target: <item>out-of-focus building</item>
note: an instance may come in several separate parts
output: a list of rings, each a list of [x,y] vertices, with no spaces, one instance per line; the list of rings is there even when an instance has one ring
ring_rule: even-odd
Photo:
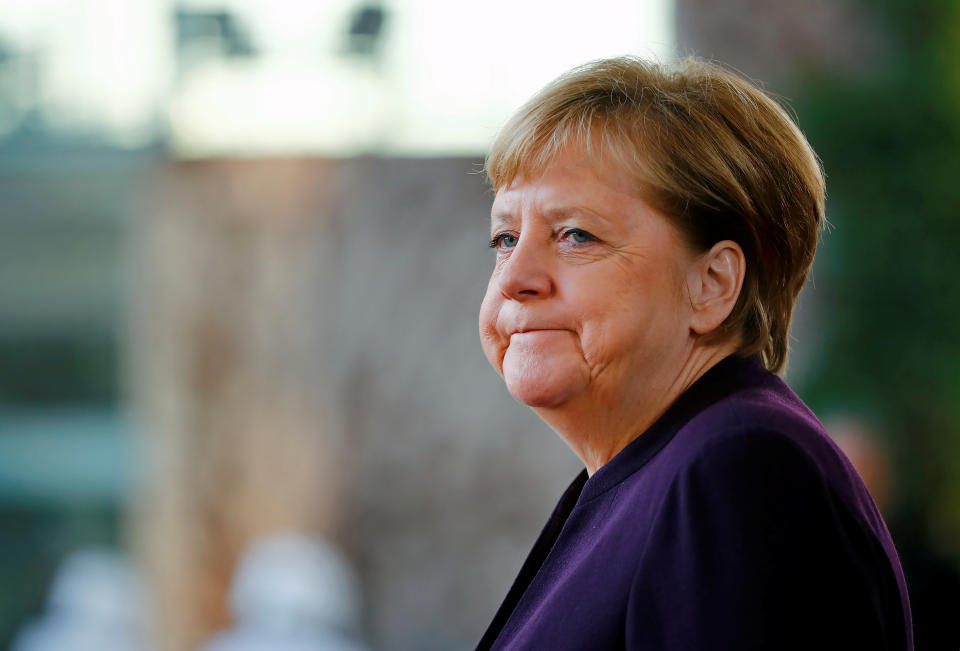
[[[676,43],[680,55],[692,54],[717,60],[758,81],[772,91],[782,93],[791,89],[791,85],[813,70],[826,70],[854,75],[877,69],[886,63],[890,45],[885,38],[880,22],[870,5],[856,0],[811,0],[800,4],[787,1],[730,0],[723,2],[704,0],[676,0]]]
[[[163,649],[189,649],[230,625],[229,587],[248,544],[277,530],[325,537],[342,547],[359,572],[364,628],[374,649],[470,648],[491,617],[556,498],[577,470],[576,459],[537,418],[511,400],[482,356],[476,336],[476,314],[492,261],[486,248],[490,194],[479,172],[491,136],[510,112],[556,74],[586,60],[626,52],[665,59],[689,52],[715,57],[782,89],[800,61],[857,67],[851,41],[869,52],[880,42],[854,3],[815,3],[811,14],[789,4],[595,0],[588,10],[565,11],[555,3],[496,0],[477,5],[429,0],[287,3],[262,0],[50,0],[0,5],[0,296],[0,352],[17,374],[0,380],[0,520],[8,531],[27,520],[29,534],[2,544],[4,576],[41,587],[71,541],[126,544],[148,572]],[[793,370],[801,381],[808,364],[814,308],[799,314]],[[43,588],[35,587],[11,612],[37,611]],[[53,535],[64,542],[36,549],[36,541]],[[43,560],[32,573],[22,569],[24,557]]]
[[[314,3],[81,0],[0,5],[0,186],[4,301],[17,307],[0,313],[0,350],[14,372],[3,384],[0,443],[9,453],[0,467],[0,515],[9,525],[40,512],[24,531],[3,545],[5,576],[30,587],[33,597],[11,597],[5,636],[36,611],[55,563],[80,542],[129,546],[151,580],[163,648],[190,648],[229,621],[226,594],[241,552],[251,540],[278,529],[325,535],[341,543],[360,572],[370,641],[383,648],[450,648],[473,643],[574,462],[539,422],[510,401],[480,354],[474,316],[490,261],[485,250],[489,196],[476,169],[489,140],[507,114],[548,79],[585,59],[628,51],[668,58],[672,50],[671,5],[600,0],[595,14],[559,12],[547,3],[466,6],[436,1]],[[59,545],[30,546],[63,519]]]

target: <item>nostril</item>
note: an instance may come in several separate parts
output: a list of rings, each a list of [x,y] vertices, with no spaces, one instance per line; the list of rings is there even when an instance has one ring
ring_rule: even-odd
[[[543,298],[552,293],[553,279],[549,262],[538,255],[537,251],[523,248],[521,243],[511,254],[508,262],[499,269],[498,280],[501,292],[505,298],[516,300],[527,300]]]

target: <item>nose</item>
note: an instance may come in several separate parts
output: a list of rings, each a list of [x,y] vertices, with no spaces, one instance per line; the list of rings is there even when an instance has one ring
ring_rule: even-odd
[[[503,264],[498,275],[498,281],[501,292],[508,298],[519,301],[524,301],[551,296],[556,291],[553,270],[553,261],[550,255],[550,248],[529,238],[525,240],[521,237],[508,258]]]

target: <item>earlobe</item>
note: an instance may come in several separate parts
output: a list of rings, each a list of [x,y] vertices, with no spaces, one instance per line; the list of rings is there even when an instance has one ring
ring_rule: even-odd
[[[699,259],[694,271],[696,277],[691,279],[691,306],[693,310],[691,328],[697,335],[706,335],[716,330],[730,314],[735,306],[743,284],[746,266],[745,258],[741,248],[737,243],[730,240],[724,240],[716,244]]]

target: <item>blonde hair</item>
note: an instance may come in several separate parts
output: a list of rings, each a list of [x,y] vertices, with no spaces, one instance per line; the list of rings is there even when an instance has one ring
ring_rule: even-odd
[[[814,259],[820,224],[824,222],[825,185],[819,162],[808,142],[783,108],[755,85],[716,65],[690,58],[669,67],[626,56],[595,61],[569,71],[545,87],[516,112],[499,133],[486,160],[486,172],[495,191],[509,186],[518,177],[535,175],[549,165],[560,153],[575,146],[591,157],[609,156],[636,180],[638,193],[678,227],[692,245],[704,251],[720,240],[730,239],[742,246],[747,262],[744,284],[735,307],[722,326],[719,335],[739,337],[741,355],[760,354],[768,370],[780,373],[786,365],[791,312]]]

